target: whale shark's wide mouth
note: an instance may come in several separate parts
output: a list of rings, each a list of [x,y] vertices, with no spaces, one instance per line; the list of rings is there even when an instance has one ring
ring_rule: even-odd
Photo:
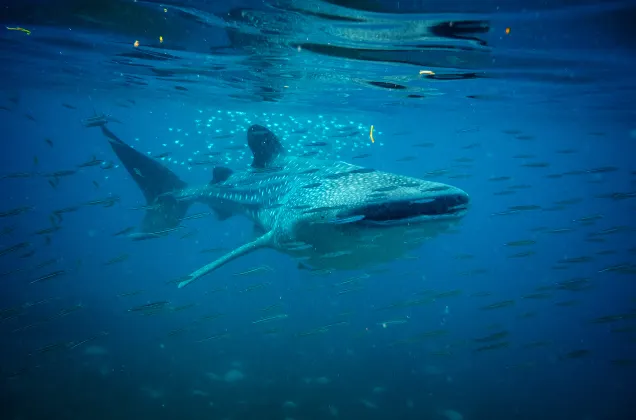
[[[362,206],[347,212],[346,217],[351,218],[359,218],[359,222],[364,224],[381,225],[389,225],[437,220],[452,219],[462,217],[468,208],[469,198],[467,194],[448,194],[440,196],[423,198],[418,199],[398,200],[366,204]]]

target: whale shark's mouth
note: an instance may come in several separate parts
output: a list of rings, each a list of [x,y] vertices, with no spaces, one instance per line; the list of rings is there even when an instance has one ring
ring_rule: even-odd
[[[416,199],[410,199],[390,201],[366,204],[347,212],[346,217],[351,218],[357,218],[359,223],[373,225],[391,225],[422,222],[437,220],[443,220],[459,218],[465,214],[468,208],[469,198],[467,194],[448,194],[441,196],[431,197]]]

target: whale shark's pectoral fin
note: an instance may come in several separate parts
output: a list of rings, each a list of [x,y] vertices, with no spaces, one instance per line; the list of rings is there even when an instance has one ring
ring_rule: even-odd
[[[237,248],[191,274],[187,279],[179,283],[177,287],[182,288],[201,277],[213,271],[231,261],[235,259],[248,254],[258,249],[270,246],[272,245],[272,241],[274,236],[273,231],[270,231],[265,234],[252,241]]]

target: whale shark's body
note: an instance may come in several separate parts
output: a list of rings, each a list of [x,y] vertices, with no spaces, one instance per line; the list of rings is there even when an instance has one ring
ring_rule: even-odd
[[[365,168],[338,161],[327,162],[301,157],[286,156],[278,138],[265,127],[254,125],[248,129],[247,140],[254,157],[250,170],[236,172],[224,167],[215,167],[212,181],[207,185],[190,188],[172,172],[158,162],[128,146],[102,124],[101,129],[108,138],[112,148],[145,195],[148,205],[141,229],[141,233],[163,232],[179,225],[193,202],[205,203],[215,212],[221,221],[239,213],[254,221],[258,234],[256,238],[196,271],[178,285],[184,286],[234,259],[263,247],[272,248],[301,260],[304,266],[315,269],[356,269],[393,260],[456,223],[467,212],[469,197],[465,192],[452,186]]]

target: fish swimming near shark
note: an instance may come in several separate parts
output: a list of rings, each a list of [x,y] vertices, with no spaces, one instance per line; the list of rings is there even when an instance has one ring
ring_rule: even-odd
[[[247,170],[235,171],[226,167],[214,167],[210,184],[190,187],[173,172],[152,158],[134,149],[121,140],[105,124],[99,126],[117,156],[141,190],[147,201],[146,211],[139,234],[152,234],[169,231],[179,226],[193,202],[207,204],[221,221],[238,214],[245,216],[255,224],[255,239],[231,251],[194,272],[178,284],[181,288],[235,259],[262,248],[271,248],[296,258],[307,268],[349,270],[387,262],[401,257],[427,239],[431,238],[455,225],[468,211],[470,198],[467,193],[453,186],[375,170],[339,161],[325,161],[287,155],[277,136],[264,126],[252,125],[247,131],[247,142],[254,159]]]

